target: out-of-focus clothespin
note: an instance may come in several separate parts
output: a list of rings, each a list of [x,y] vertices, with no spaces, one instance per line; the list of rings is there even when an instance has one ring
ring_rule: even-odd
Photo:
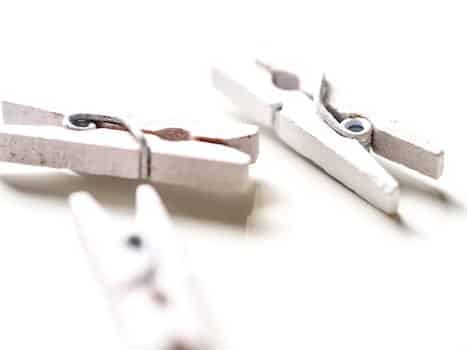
[[[132,120],[96,114],[79,114],[65,115],[27,106],[7,102],[3,102],[3,116],[4,124],[0,125],[0,161],[11,162],[56,168],[66,168],[82,173],[114,176],[126,178],[141,178],[153,181],[214,190],[230,190],[244,187],[247,183],[249,166],[258,157],[258,130],[256,126],[244,124],[191,124],[179,126],[153,123],[143,128],[136,127]]]
[[[203,350],[212,349],[214,338],[207,313],[193,277],[189,272],[167,213],[157,193],[148,185],[140,185],[137,190],[136,203],[136,218],[134,224],[127,230],[110,218],[90,195],[84,192],[73,193],[70,197],[70,203],[77,228],[92,265],[110,298],[115,317],[124,339],[131,349]]]
[[[295,70],[284,69],[265,61],[253,59],[244,63],[213,67],[211,73],[214,86],[244,112],[258,122],[272,127],[279,138],[300,154],[311,160],[326,172],[378,208],[389,214],[397,213],[400,194],[398,182],[373,158],[372,152],[390,160],[406,166],[422,174],[438,179],[443,172],[444,152],[430,141],[408,130],[397,120],[380,121],[356,114],[341,112],[329,102],[330,86],[324,75],[320,74],[309,80],[297,75]]]

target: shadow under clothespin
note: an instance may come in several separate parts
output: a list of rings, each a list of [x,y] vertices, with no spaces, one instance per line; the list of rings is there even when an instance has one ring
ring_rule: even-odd
[[[64,171],[49,171],[33,174],[10,174],[0,176],[2,182],[16,191],[39,196],[43,199],[65,201],[71,193],[78,191],[87,191],[107,207],[117,211],[127,211],[134,206],[133,193],[141,181],[102,176],[84,175],[79,175]],[[244,227],[254,207],[259,210],[255,202],[257,184],[253,180],[243,191],[223,192],[200,190],[178,186],[158,183],[154,184],[171,215],[175,217],[188,217],[235,226]]]
[[[462,202],[440,184],[424,177],[413,171],[408,171],[400,166],[399,164],[392,162],[378,156],[378,161],[399,181],[400,187],[403,192],[409,193],[421,200],[427,201],[436,205],[439,209],[451,212],[464,212],[466,208],[466,204]]]

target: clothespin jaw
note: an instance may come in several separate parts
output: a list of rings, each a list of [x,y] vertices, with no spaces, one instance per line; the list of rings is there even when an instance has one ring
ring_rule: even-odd
[[[75,221],[86,251],[99,278],[103,283],[109,296],[120,327],[124,332],[124,338],[133,348],[144,349],[171,349],[204,350],[211,349],[213,344],[207,317],[203,312],[201,300],[191,275],[188,270],[180,251],[180,247],[166,211],[157,193],[148,185],[140,185],[137,190],[137,204],[136,219],[133,225],[126,230],[111,220],[95,200],[87,193],[76,193],[71,195],[70,203]]]
[[[340,112],[328,102],[329,85],[323,74],[319,73],[304,80],[291,69],[278,68],[262,60],[251,60],[246,63],[237,65],[213,66],[211,73],[213,85],[236,106],[259,123],[272,127],[278,137],[296,151],[311,160],[330,175],[378,208],[389,214],[397,213],[400,194],[398,182],[372,157],[371,152],[400,163],[423,174],[436,178],[442,174],[444,151],[421,138],[405,131],[397,122],[383,123],[359,116]]]
[[[218,190],[243,188],[248,181],[248,166],[257,159],[258,153],[259,134],[256,126],[243,124],[213,124],[207,125],[187,124],[182,127],[166,124],[152,124],[142,128],[140,134],[144,136],[148,152],[147,163],[141,160],[141,145],[129,136],[122,125],[114,124],[104,121],[110,117],[95,115],[74,115],[66,117],[62,114],[27,106],[3,102],[3,112],[4,124],[0,126],[0,160],[4,161],[59,168],[66,168],[83,173],[131,178],[141,178],[141,168],[145,167],[151,181]],[[100,121],[85,120],[88,116],[96,117]],[[77,123],[75,128],[69,128],[70,121]],[[80,123],[86,126],[80,128]]]

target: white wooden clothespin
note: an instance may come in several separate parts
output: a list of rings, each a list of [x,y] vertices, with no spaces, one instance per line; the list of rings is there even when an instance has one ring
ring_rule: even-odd
[[[374,159],[368,150],[388,159],[404,165],[422,174],[438,179],[442,175],[444,152],[429,141],[405,129],[398,121],[392,120],[382,122],[354,114],[340,112],[331,105],[328,98],[330,87],[323,75],[316,77],[310,86],[304,85],[310,81],[302,81],[295,72],[284,70],[259,60],[252,60],[242,65],[218,66],[212,68],[212,78],[214,86],[247,114],[258,122],[272,127],[279,138],[299,153],[311,160],[322,169],[375,206],[387,213],[392,214],[397,212],[400,194],[398,182]]]
[[[70,203],[80,236],[92,266],[110,298],[113,311],[124,339],[131,349],[203,350],[212,349],[213,341],[209,317],[205,311],[192,276],[189,272],[181,254],[179,245],[167,213],[157,193],[148,185],[140,185],[137,190],[135,223],[127,230],[123,229],[120,223],[115,223],[91,196],[85,192],[74,193],[70,197]]]
[[[0,126],[0,161],[4,161],[57,168],[67,168],[82,173],[130,178],[142,178],[154,181],[217,190],[240,188],[248,182],[248,165],[256,160],[258,153],[258,130],[256,126],[244,124],[191,125],[176,126],[152,123],[141,130],[125,119],[94,114],[75,114],[66,116],[36,108],[7,102],[3,102],[3,114],[4,124]]]

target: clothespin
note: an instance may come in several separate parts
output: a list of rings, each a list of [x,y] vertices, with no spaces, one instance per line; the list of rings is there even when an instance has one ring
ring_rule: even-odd
[[[135,126],[133,120],[94,114],[79,114],[65,115],[27,106],[3,102],[3,114],[4,124],[0,126],[0,161],[4,161],[57,168],[67,168],[82,173],[114,176],[126,178],[141,178],[159,182],[218,190],[239,188],[247,184],[249,164],[256,160],[258,153],[258,130],[256,126],[244,124],[192,125],[175,126],[153,123],[143,128]]]
[[[399,121],[393,120],[383,122],[356,114],[339,112],[329,101],[330,86],[324,75],[317,76],[314,80],[303,80],[291,70],[282,69],[259,60],[252,60],[243,65],[217,66],[212,69],[212,79],[214,86],[244,112],[253,118],[258,122],[272,127],[278,137],[296,151],[312,161],[330,175],[355,192],[376,207],[390,214],[397,213],[400,194],[398,182],[372,157],[371,152],[410,168],[422,174],[439,179],[443,170],[444,151],[428,140],[404,128]]]
[[[136,195],[136,218],[134,224],[127,230],[123,229],[121,224],[111,220],[92,196],[85,192],[74,193],[70,197],[70,203],[78,231],[93,268],[103,284],[110,299],[115,317],[124,339],[131,349],[204,350],[212,348],[213,339],[210,325],[192,275],[189,273],[167,213],[157,193],[148,185],[139,185]]]

